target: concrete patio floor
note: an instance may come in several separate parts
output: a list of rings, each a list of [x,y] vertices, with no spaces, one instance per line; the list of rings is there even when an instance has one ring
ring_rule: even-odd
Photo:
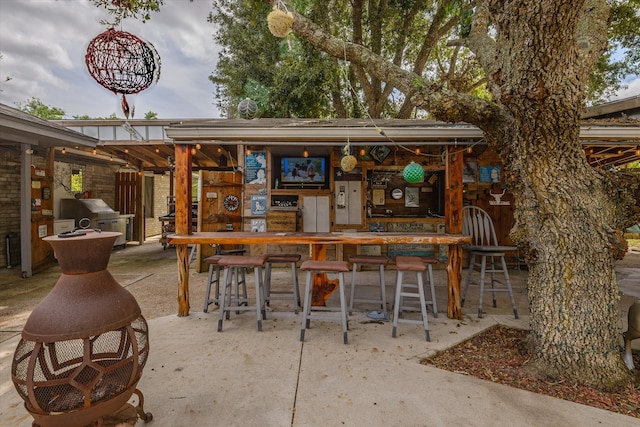
[[[443,269],[435,270],[436,291],[440,314],[436,319],[429,313],[431,342],[426,342],[420,325],[399,324],[397,338],[391,338],[391,324],[371,321],[364,314],[375,306],[357,305],[350,320],[349,344],[344,346],[339,323],[324,321],[312,322],[303,342],[299,341],[300,321],[286,301],[273,302],[261,332],[257,332],[254,315],[250,313],[232,314],[221,332],[217,332],[218,311],[212,305],[209,314],[202,311],[206,273],[190,272],[191,316],[177,318],[177,266],[173,249],[163,251],[157,240],[113,252],[109,267],[111,274],[136,297],[149,324],[150,355],[138,387],[145,395],[145,410],[153,414],[152,426],[323,426],[327,425],[418,426],[471,425],[477,426],[600,425],[630,426],[639,424],[637,419],[419,364],[420,359],[461,342],[497,323],[524,328],[528,327],[526,284],[526,271],[510,270],[520,319],[514,319],[506,294],[498,294],[498,308],[485,303],[483,319],[476,318],[478,294],[475,287],[470,290],[461,321],[446,318],[446,275]],[[60,274],[58,267],[27,279],[20,279],[16,272],[0,271],[0,426],[28,427],[33,419],[25,410],[10,378],[11,362],[21,329],[31,310],[51,289]],[[617,268],[622,293],[621,328],[626,329],[625,313],[640,291],[640,253],[630,253]],[[376,292],[377,271],[367,271],[358,276],[359,291]],[[282,287],[290,278],[288,270],[275,269],[273,288]],[[394,271],[386,271],[387,294],[391,302]],[[327,303],[338,304],[335,294]]]

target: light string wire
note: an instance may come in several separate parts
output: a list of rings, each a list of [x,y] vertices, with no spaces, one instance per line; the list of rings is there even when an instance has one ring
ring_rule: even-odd
[[[346,70],[346,65],[348,64],[346,50],[346,41],[343,39],[343,54],[345,63],[345,67],[342,68],[342,73],[350,91],[355,95],[356,101],[364,112],[365,111],[367,117],[378,133],[392,143],[396,148],[396,152],[398,147],[415,155],[427,157],[441,157],[442,154],[423,153],[423,152],[418,153],[406,146],[397,142],[387,135],[375,122],[371,116],[368,109],[363,104],[357,92],[349,80]],[[451,155],[468,152],[481,143],[487,143],[483,138],[476,142],[471,144],[465,144],[467,147],[447,154]],[[347,144],[343,150],[346,154],[346,151],[350,146],[348,135],[348,125],[347,127]],[[456,138],[454,142],[455,147],[459,144]]]

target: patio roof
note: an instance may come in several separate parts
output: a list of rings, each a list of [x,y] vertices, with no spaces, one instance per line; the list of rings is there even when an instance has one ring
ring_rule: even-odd
[[[83,147],[91,149],[99,143],[98,139],[70,129],[62,125],[36,117],[4,104],[0,104],[0,146],[11,149],[20,150],[20,144],[27,144],[32,147],[40,147],[44,148],[55,147]]]
[[[250,120],[238,119],[183,120],[64,120],[56,123],[99,139],[98,150],[116,158],[125,159],[133,165],[149,170],[158,171],[168,170],[168,157],[174,154],[173,144],[180,143],[200,146],[193,158],[193,170],[218,168],[221,155],[237,157],[237,145],[244,145],[281,147],[306,146],[310,151],[319,147],[342,146],[348,141],[353,145],[464,145],[482,143],[483,135],[481,129],[466,123],[452,124],[427,120],[378,120],[340,119],[261,119]],[[592,165],[599,167],[624,164],[640,159],[637,148],[640,143],[640,122],[591,121],[582,124],[580,135],[585,151],[591,153],[589,160]]]

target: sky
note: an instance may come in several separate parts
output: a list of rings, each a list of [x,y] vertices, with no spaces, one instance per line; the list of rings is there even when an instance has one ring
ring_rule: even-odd
[[[108,28],[99,21],[112,18],[103,10],[96,7],[88,0],[0,0],[0,102],[13,107],[16,102],[24,103],[35,97],[48,106],[60,108],[65,112],[65,118],[70,119],[74,116],[107,117],[114,113],[124,119],[117,96],[101,86],[89,75],[84,59],[89,42]],[[213,41],[215,26],[205,20],[212,8],[210,0],[166,0],[160,12],[152,14],[151,20],[144,23],[131,18],[124,20],[117,29],[131,33],[154,45],[161,59],[161,74],[158,83],[128,99],[135,105],[135,118],[143,118],[148,111],[156,112],[159,119],[196,119],[217,118],[221,115],[215,106],[214,87],[208,78],[215,70],[219,49]],[[618,92],[616,99],[640,94],[640,77],[632,76],[625,83],[628,87]]]
[[[99,21],[112,18],[102,9],[98,9],[88,0],[0,0],[0,102],[15,108],[15,102],[25,103],[33,97],[40,99],[45,105],[61,108],[69,120],[75,115],[88,115],[92,117],[105,117],[115,113],[124,118],[115,94],[101,86],[89,75],[84,59],[89,42],[108,28]],[[157,113],[159,119],[190,118],[201,119],[221,117],[214,100],[214,85],[207,79],[215,70],[219,49],[213,41],[215,26],[206,20],[212,8],[210,0],[167,0],[159,13],[154,13],[146,24],[128,17],[115,29],[131,33],[154,46],[161,59],[161,73],[158,83],[128,99],[135,103],[135,118],[140,119],[149,111]]]

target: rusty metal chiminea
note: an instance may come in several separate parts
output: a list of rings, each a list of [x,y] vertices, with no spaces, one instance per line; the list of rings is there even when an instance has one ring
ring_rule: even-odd
[[[62,273],[53,289],[30,314],[22,333],[22,337],[15,351],[12,366],[12,379],[15,387],[25,403],[25,408],[34,418],[33,426],[52,427],[64,427],[102,425],[104,417],[119,411],[134,393],[138,396],[137,415],[146,422],[152,420],[152,415],[143,411],[143,394],[136,388],[146,362],[149,350],[148,326],[134,297],[116,281],[107,269],[113,244],[121,233],[88,231],[69,237],[50,236],[43,239],[51,244],[58,259]]]

